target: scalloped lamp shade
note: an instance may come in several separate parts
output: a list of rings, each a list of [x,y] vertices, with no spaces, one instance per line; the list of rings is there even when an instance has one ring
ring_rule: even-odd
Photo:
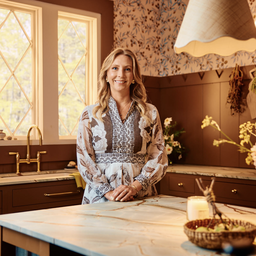
[[[251,12],[247,0],[189,0],[186,12],[176,41],[174,47],[176,53],[186,52],[195,57],[200,57],[204,55],[213,53],[223,56],[228,56],[238,51],[242,50],[250,52],[256,50],[256,30]]]

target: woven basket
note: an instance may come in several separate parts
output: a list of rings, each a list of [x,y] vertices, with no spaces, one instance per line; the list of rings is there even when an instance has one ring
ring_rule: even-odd
[[[252,244],[256,236],[256,225],[250,223],[245,221],[239,220],[232,220],[233,224],[245,227],[246,231],[230,231],[214,232],[208,231],[204,232],[198,231],[194,231],[200,226],[206,227],[212,219],[200,219],[196,220],[187,222],[184,226],[184,232],[188,237],[191,242],[200,247],[211,249],[221,249],[223,244],[224,243],[228,243],[234,246],[238,245],[248,246]],[[213,228],[216,224],[220,223],[220,219],[212,221],[210,228]],[[225,220],[229,225],[230,221],[225,218]]]

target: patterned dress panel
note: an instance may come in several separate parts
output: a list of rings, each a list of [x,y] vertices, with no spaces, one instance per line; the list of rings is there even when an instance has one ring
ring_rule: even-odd
[[[132,105],[129,110],[125,122],[123,123],[119,115],[118,109],[117,108],[116,103],[113,98],[110,98],[109,102],[110,110],[110,115],[113,126],[112,150],[113,153],[133,153],[134,151],[134,128],[135,110],[132,103]]]

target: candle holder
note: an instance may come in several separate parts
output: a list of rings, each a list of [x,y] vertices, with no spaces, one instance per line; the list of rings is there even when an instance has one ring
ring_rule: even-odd
[[[187,216],[187,220],[191,221],[192,220],[200,219],[209,218],[209,206],[205,196],[189,196],[187,200],[187,212],[186,210]]]

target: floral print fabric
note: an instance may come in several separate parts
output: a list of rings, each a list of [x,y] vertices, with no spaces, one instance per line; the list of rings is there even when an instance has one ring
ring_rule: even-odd
[[[142,185],[142,189],[137,196],[141,197],[155,195],[157,194],[154,184],[161,180],[165,174],[168,165],[167,156],[164,143],[162,127],[157,109],[152,104],[147,104],[147,109],[145,117],[141,117],[133,102],[130,108],[123,124],[119,115],[115,100],[111,97],[109,101],[109,112],[103,116],[103,122],[95,118],[92,113],[93,109],[96,105],[87,106],[82,113],[79,124],[77,140],[77,159],[79,172],[87,184],[84,193],[82,204],[96,203],[109,201],[104,196],[104,194],[116,188],[122,184],[126,185],[130,185],[134,180],[138,180]]]

